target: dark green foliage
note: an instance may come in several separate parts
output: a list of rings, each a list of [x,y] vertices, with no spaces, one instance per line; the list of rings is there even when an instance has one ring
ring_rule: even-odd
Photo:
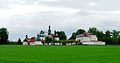
[[[0,44],[8,44],[8,32],[6,28],[1,28],[0,31]]]
[[[97,34],[98,31],[97,28],[93,27],[94,28],[89,28],[88,32],[95,34]]]
[[[99,38],[105,38],[105,34],[101,31],[97,31],[96,34],[99,40]]]
[[[106,45],[120,45],[120,39],[114,38],[102,38],[98,40],[101,41],[106,42]]]
[[[8,45],[18,45],[18,43],[16,42],[9,42]]]
[[[75,40],[77,35],[82,34],[86,32],[84,29],[78,29],[77,32],[73,32],[71,38],[70,36],[69,40]]]
[[[106,32],[105,30],[105,34],[103,31],[101,31],[94,27],[90,28],[89,28],[88,32],[91,33],[95,34],[97,37],[99,41],[107,42],[105,43],[108,45],[119,45],[120,43],[120,31],[115,30],[111,31],[107,30]],[[82,34],[86,31],[82,29],[80,29],[79,28],[77,32],[73,32],[71,38],[70,36],[69,40],[75,40],[77,35]]]
[[[77,33],[73,32],[72,35],[69,40],[75,40],[77,35],[75,34]]]
[[[107,38],[111,38],[111,33],[108,29],[105,33],[105,37]]]
[[[48,36],[45,38],[45,42],[48,43],[48,46],[51,41],[52,43],[52,37]]]
[[[76,33],[76,35],[82,34],[86,32],[84,29],[78,29]]]
[[[94,28],[89,28],[88,32],[92,33],[96,35],[97,35],[98,39],[100,38],[104,38],[105,37],[105,33],[104,35],[103,31],[98,30],[97,28],[93,27]]]
[[[108,30],[105,32],[105,37],[98,38],[100,39],[98,40],[102,41],[106,42],[107,45],[120,45],[120,37],[119,39],[120,35],[119,32],[120,34],[120,32],[116,30],[113,30],[112,32]]]
[[[112,38],[118,38],[119,36],[119,34],[120,32],[116,30],[113,30],[111,34],[112,34]]]
[[[116,38],[112,38],[111,40],[111,44],[114,45],[119,45],[119,40]]]
[[[57,33],[60,40],[66,40],[67,38],[67,37],[64,31],[58,31],[55,33]]]
[[[109,38],[101,38],[97,40],[101,41],[106,42],[106,46],[107,45],[113,44],[111,42],[111,39]]]
[[[20,38],[18,40],[18,45],[22,45],[23,44]]]

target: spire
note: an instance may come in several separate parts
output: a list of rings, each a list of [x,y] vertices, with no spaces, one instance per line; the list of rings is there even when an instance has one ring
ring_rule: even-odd
[[[28,37],[28,35],[26,35],[26,40]]]
[[[54,33],[56,36],[57,33],[55,29]]]
[[[48,35],[52,34],[51,33],[51,28],[49,24]]]

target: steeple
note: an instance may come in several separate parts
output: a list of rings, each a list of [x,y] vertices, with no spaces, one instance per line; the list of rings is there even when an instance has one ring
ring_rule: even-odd
[[[56,36],[57,33],[55,29],[54,33]]]
[[[48,35],[52,34],[51,33],[51,28],[49,24]]]
[[[26,35],[26,40],[28,37],[28,35]]]

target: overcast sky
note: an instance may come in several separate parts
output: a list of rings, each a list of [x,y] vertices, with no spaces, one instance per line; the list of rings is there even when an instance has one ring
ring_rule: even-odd
[[[120,0],[0,0],[0,27],[4,27],[8,28],[8,30],[10,34],[10,40],[16,40],[19,38],[25,38],[23,37],[27,34],[30,36],[37,36],[35,35],[41,31],[39,30],[43,30],[47,32],[48,26],[51,25],[52,29],[52,31],[57,30],[64,30],[68,36],[70,36],[72,32],[76,31],[77,29],[82,28],[87,30],[90,27],[96,27],[101,30],[109,30],[107,29],[114,30],[112,29],[120,30],[120,6],[119,8],[120,4],[119,5]]]

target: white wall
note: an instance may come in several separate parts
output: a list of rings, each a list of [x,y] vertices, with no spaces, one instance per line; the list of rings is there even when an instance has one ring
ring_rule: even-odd
[[[90,41],[90,38],[88,37],[79,37],[75,39],[77,40],[75,41],[79,41],[80,40],[82,42]]]
[[[28,45],[28,43],[27,42],[23,42],[23,45]]]
[[[84,42],[81,44],[86,45],[105,45],[105,42]]]
[[[41,41],[37,41],[35,42],[31,42],[30,45],[43,45]]]
[[[58,37],[54,39],[57,41],[59,41],[59,37]]]
[[[97,37],[95,36],[97,35],[90,35],[90,40],[97,41],[98,41]]]
[[[97,35],[90,35],[87,37],[78,37],[77,36],[76,41],[80,41],[79,40],[82,42],[87,42],[94,41],[98,41],[98,40],[96,36]]]
[[[41,41],[37,41],[35,42],[31,42],[30,45],[43,45]],[[27,42],[23,42],[23,45],[28,45],[28,43]]]

